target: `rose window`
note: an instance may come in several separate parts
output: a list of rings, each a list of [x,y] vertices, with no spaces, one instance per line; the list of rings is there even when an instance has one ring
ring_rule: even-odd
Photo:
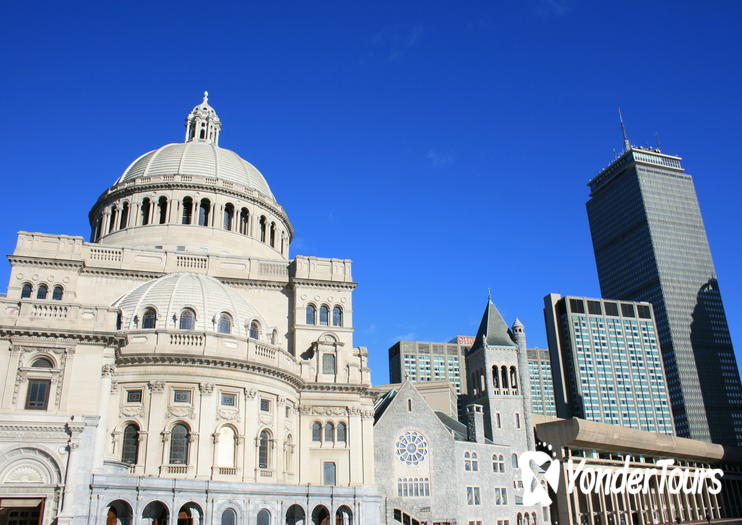
[[[396,452],[400,460],[408,465],[417,465],[423,461],[428,452],[428,445],[424,437],[419,432],[406,432],[398,438],[396,446]]]

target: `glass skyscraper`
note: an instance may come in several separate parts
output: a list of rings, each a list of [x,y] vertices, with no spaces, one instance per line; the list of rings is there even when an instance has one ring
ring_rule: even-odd
[[[550,358],[548,349],[536,348],[527,348],[527,354],[530,378],[531,392],[531,404],[533,413],[548,416],[556,417],[556,410]]]
[[[562,297],[557,294],[550,294],[544,298],[545,307],[544,311],[554,380],[557,415],[563,418],[575,417],[670,435],[674,434],[672,417],[662,361],[651,304],[575,297]]]
[[[659,150],[631,147],[626,140],[626,151],[589,182],[590,194],[587,209],[601,290],[603,298],[651,302],[654,306],[677,435],[695,439],[742,446],[742,387],[707,238],[691,176],[683,170],[680,157],[663,154]]]

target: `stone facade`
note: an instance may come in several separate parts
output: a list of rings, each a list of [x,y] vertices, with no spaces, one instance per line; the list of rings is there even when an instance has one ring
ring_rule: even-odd
[[[183,519],[201,523],[325,523],[378,523],[382,497],[375,487],[373,463],[373,405],[366,349],[353,347],[353,282],[350,260],[288,255],[293,228],[258,170],[231,151],[218,147],[221,123],[206,99],[188,115],[187,142],[165,146],[138,158],[98,200],[90,211],[91,243],[74,236],[21,232],[10,260],[12,267],[6,296],[0,298],[0,403],[0,501],[0,520],[13,519],[12,508],[42,515],[42,523],[162,523]]]

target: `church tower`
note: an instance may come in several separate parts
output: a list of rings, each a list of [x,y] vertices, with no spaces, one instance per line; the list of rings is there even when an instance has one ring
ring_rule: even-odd
[[[485,436],[496,443],[510,445],[516,453],[533,448],[534,442],[532,430],[529,396],[530,392],[526,347],[525,330],[521,322],[516,320],[511,332],[490,297],[487,303],[474,343],[466,356],[466,368],[468,375],[468,394],[471,402],[484,406]]]

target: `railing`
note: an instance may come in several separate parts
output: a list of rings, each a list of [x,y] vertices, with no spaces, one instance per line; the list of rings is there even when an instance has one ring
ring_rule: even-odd
[[[208,258],[206,257],[194,256],[178,255],[176,259],[176,266],[179,268],[194,269],[198,269],[203,270],[207,269],[208,263]]]
[[[69,317],[69,307],[64,305],[44,304],[34,304],[31,313],[32,317],[55,318],[65,319]]]
[[[263,469],[259,469],[259,475],[262,477],[270,477],[272,476],[272,472],[271,470]]]
[[[202,346],[204,343],[204,335],[200,334],[196,334],[184,332],[185,333],[170,333],[170,344],[178,346]]]
[[[166,465],[165,468],[167,473],[172,474],[187,474],[188,472],[189,466],[187,465]]]
[[[117,262],[121,262],[122,258],[122,251],[118,249],[111,249],[94,247],[90,249],[90,259],[98,261]]]
[[[270,347],[255,341],[254,345],[255,349],[255,353],[257,356],[264,357],[268,359],[275,359],[276,355],[276,350]]]
[[[236,475],[237,473],[237,467],[217,467],[219,475]]]

